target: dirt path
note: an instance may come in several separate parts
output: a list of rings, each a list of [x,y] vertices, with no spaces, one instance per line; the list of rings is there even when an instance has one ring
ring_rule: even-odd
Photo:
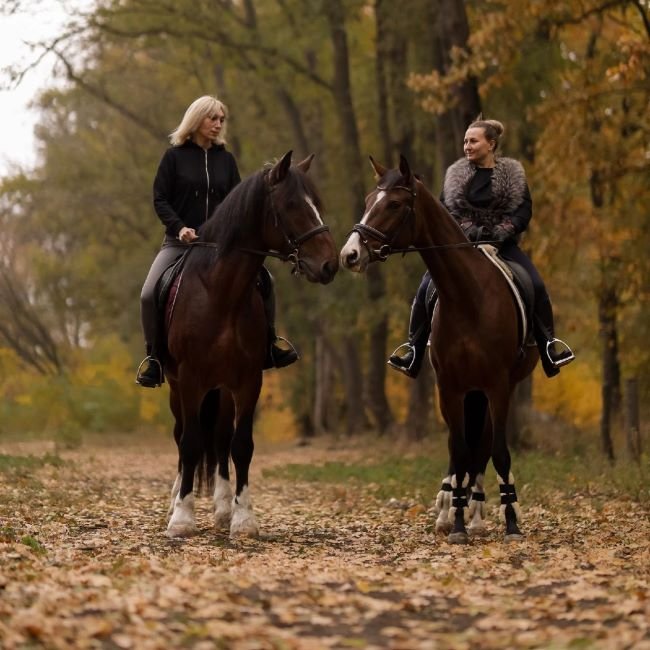
[[[170,444],[159,442],[153,449],[134,445],[121,449],[87,446],[80,451],[61,453],[64,462],[0,472],[0,648],[268,649],[371,648],[417,649],[434,648],[650,648],[650,525],[647,512],[631,502],[606,504],[598,510],[579,500],[558,505],[557,511],[525,507],[527,540],[517,545],[504,545],[496,519],[490,518],[490,535],[465,547],[453,547],[433,533],[430,512],[396,502],[382,503],[350,485],[295,483],[260,477],[265,466],[359,458],[363,452],[325,449],[324,445],[255,451],[252,497],[262,532],[260,539],[233,541],[212,531],[208,499],[196,501],[200,535],[182,543],[168,540],[163,534],[175,456]],[[35,450],[5,445],[0,452],[14,455]]]

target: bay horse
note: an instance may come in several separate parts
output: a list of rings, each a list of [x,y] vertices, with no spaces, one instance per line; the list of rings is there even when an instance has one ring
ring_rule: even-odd
[[[236,186],[199,230],[200,240],[191,247],[179,281],[167,334],[168,355],[165,372],[170,388],[170,408],[175,419],[174,436],[179,451],[178,472],[171,494],[170,517],[166,533],[170,537],[185,537],[197,532],[194,511],[194,480],[213,488],[215,527],[229,529],[231,535],[257,535],[258,529],[249,494],[249,468],[253,454],[253,417],[262,386],[263,367],[267,351],[267,330],[261,295],[255,285],[265,257],[270,255],[292,263],[293,274],[304,275],[310,282],[326,284],[332,281],[338,269],[338,252],[328,229],[320,215],[321,204],[315,185],[306,174],[314,155],[292,167],[290,150],[274,166],[256,172]],[[229,458],[234,462],[236,478],[234,495],[230,487]]]
[[[450,465],[437,498],[438,514],[436,530],[448,533],[450,543],[468,543],[465,514],[472,518],[469,533],[484,534],[484,473],[491,456],[498,477],[506,540],[511,541],[523,538],[519,526],[520,516],[506,435],[506,424],[510,400],[515,385],[531,372],[539,359],[536,349],[522,344],[514,299],[503,275],[465,236],[461,228],[445,208],[412,172],[406,159],[402,155],[398,169],[388,169],[369,158],[379,183],[367,197],[365,213],[350,235],[340,254],[341,265],[352,271],[364,273],[369,263],[386,260],[391,253],[418,251],[429,270],[438,292],[438,302],[433,314],[429,353],[436,375],[441,411],[449,431]]]

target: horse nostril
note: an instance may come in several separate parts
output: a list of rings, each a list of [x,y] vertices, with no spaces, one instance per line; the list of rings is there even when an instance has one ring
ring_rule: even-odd
[[[358,259],[358,253],[356,250],[352,250],[346,255],[345,260],[345,265],[348,266],[352,266],[357,263]]]
[[[328,282],[331,281],[336,273],[338,265],[337,262],[327,261],[322,264],[321,269],[321,274],[324,280]]]

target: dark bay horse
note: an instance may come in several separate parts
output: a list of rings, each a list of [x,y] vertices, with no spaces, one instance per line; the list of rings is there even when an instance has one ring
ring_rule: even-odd
[[[522,346],[515,304],[505,279],[485,255],[468,242],[460,227],[443,206],[412,173],[406,160],[402,156],[399,169],[387,169],[370,158],[379,184],[366,198],[366,210],[360,223],[356,225],[340,254],[341,264],[351,271],[364,272],[370,262],[384,261],[390,254],[413,248],[418,250],[431,274],[438,291],[438,302],[432,320],[430,355],[436,374],[441,410],[449,430],[450,467],[437,499],[439,513],[436,529],[449,533],[451,543],[466,543],[468,538],[464,515],[472,517],[469,532],[479,534],[485,531],[483,478],[488,461],[492,457],[500,486],[502,515],[505,520],[506,540],[521,539],[518,523],[520,517],[506,436],[506,423],[511,395],[516,384],[531,373],[538,359],[536,348]]]
[[[253,453],[253,416],[262,385],[262,372],[267,350],[267,331],[261,295],[255,285],[265,257],[271,255],[293,263],[293,273],[306,276],[309,281],[326,284],[332,281],[338,269],[338,253],[331,236],[319,213],[320,201],[314,184],[306,175],[314,155],[292,168],[290,151],[278,163],[250,176],[234,188],[199,231],[200,241],[190,250],[179,282],[168,332],[168,359],[165,372],[170,388],[170,406],[175,419],[174,435],[179,451],[178,475],[174,483],[167,536],[182,537],[196,533],[193,492],[195,476],[204,477],[209,488],[214,487],[215,523],[217,527],[229,527],[231,535],[256,535],[258,530],[249,495],[249,468]],[[229,458],[234,462],[236,479],[234,496],[230,487]]]

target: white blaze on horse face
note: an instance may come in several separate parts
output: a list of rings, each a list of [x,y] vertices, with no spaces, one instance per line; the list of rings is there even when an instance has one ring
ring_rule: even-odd
[[[385,191],[381,190],[377,194],[373,203],[368,209],[363,216],[361,223],[366,223],[366,221],[375,207],[386,195]]]
[[[319,224],[323,225],[323,221],[314,203],[310,197],[306,195],[305,196],[305,200],[306,202],[310,207],[313,211]]]

